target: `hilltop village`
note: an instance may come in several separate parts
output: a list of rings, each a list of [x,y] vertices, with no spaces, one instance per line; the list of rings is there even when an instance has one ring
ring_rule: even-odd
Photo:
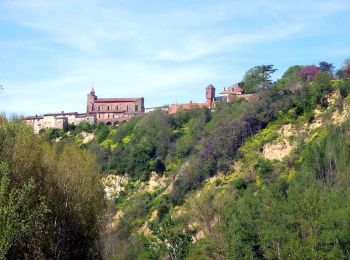
[[[69,124],[77,125],[83,122],[89,123],[90,124],[101,123],[108,125],[116,125],[127,122],[132,118],[144,114],[146,111],[144,104],[144,97],[128,98],[98,98],[93,87],[87,96],[86,113],[71,112],[49,113],[41,115],[29,116],[25,117],[26,125],[30,126],[37,135],[41,131],[39,130],[53,128],[58,129],[62,129]],[[166,107],[159,108],[167,111],[168,114],[175,114],[181,109],[187,110],[195,108],[204,108],[215,109],[215,102],[221,101],[230,102],[238,98],[248,100],[248,101],[254,98],[255,94],[248,94],[244,93],[242,83],[237,83],[221,91],[219,96],[215,95],[216,88],[211,84],[206,87],[205,92],[206,102],[193,102],[181,104],[176,104]],[[150,108],[146,112],[153,110],[158,108]]]

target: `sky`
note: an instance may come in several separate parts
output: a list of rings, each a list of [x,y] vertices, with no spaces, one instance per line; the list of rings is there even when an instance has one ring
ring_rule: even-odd
[[[7,114],[30,115],[64,111],[86,112],[86,95],[93,86],[98,97],[144,97],[146,107],[193,101],[205,101],[204,88],[212,83],[218,91],[242,80],[245,72],[256,65],[272,64],[278,69],[273,78],[278,79],[289,66],[317,64],[321,61],[331,62],[339,69],[345,59],[350,57],[350,1],[346,0],[253,0],[238,1],[180,0],[173,1],[161,0],[0,0],[0,94],[0,111]]]

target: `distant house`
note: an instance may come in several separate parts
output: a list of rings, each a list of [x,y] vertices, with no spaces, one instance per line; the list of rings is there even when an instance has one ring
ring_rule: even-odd
[[[30,126],[36,134],[40,132],[41,129],[62,129],[69,124],[73,124],[77,125],[82,122],[86,122],[92,124],[95,122],[94,116],[89,116],[85,114],[80,114],[76,112],[65,113],[63,110],[61,113],[53,113],[45,114],[42,116],[29,116],[25,118],[26,125]]]
[[[151,107],[145,108],[145,113],[147,113],[151,112],[155,110],[161,110],[167,112],[169,108],[169,105],[165,105],[163,106],[155,107]]]
[[[224,99],[225,100],[228,102],[231,102],[238,99],[244,99],[249,101],[255,98],[256,96],[256,94],[246,94],[244,93],[243,84],[241,83],[238,83],[226,88],[221,92],[220,93]]]

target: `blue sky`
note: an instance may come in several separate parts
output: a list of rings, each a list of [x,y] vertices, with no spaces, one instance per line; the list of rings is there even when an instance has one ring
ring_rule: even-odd
[[[344,60],[350,57],[350,0],[333,0],[235,1],[178,0],[174,1],[132,0],[0,0],[0,83],[4,88],[0,93],[0,110],[9,115],[13,113],[27,115],[62,111],[73,111],[84,112],[86,107],[86,95],[93,84],[98,97],[131,97],[144,96],[146,107],[172,103],[204,100],[204,89],[210,82],[219,90],[241,80],[245,72],[255,65],[274,64],[278,71],[274,77],[279,77],[289,66],[315,64],[323,60],[333,63],[339,68]]]

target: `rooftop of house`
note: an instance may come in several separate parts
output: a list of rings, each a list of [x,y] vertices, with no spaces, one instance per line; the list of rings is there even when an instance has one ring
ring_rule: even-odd
[[[173,114],[178,112],[181,109],[187,110],[195,108],[201,108],[208,107],[208,104],[206,103],[195,103],[191,102],[189,103],[181,104],[177,105],[173,105],[169,107],[168,112],[169,114]]]
[[[221,92],[219,93],[222,94],[226,95],[229,94],[239,94],[243,93],[243,90],[242,83],[237,83],[227,88],[223,88],[225,89]]]
[[[34,116],[29,116],[25,117],[25,120],[32,120],[39,119],[43,119],[43,116],[40,116],[36,115]]]
[[[66,116],[73,115],[77,116],[79,114],[76,112],[66,112],[62,111],[61,113],[49,113],[42,115],[45,116]]]

